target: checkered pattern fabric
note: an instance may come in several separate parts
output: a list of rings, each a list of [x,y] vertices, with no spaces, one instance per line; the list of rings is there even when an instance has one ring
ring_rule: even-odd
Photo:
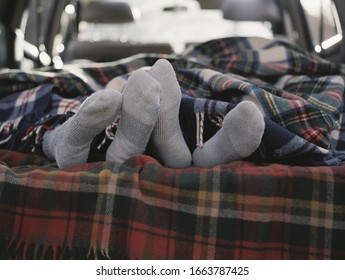
[[[182,106],[195,113],[205,113],[210,119],[214,116],[223,116],[237,104],[243,100],[249,100],[255,102],[265,116],[266,129],[262,143],[255,157],[261,161],[303,165],[331,165],[338,164],[344,160],[345,156],[344,152],[343,105],[344,81],[345,66],[329,62],[286,43],[258,38],[226,38],[211,41],[198,45],[189,52],[181,56],[139,55],[126,60],[105,64],[101,67],[84,67],[83,70],[103,85],[118,75],[126,77],[127,73],[139,68],[152,65],[159,58],[163,57],[169,59],[175,69],[183,93]],[[187,135],[190,131],[184,131]]]
[[[2,241],[0,257],[4,259],[29,258],[68,258],[81,259],[85,258],[176,259],[345,259],[345,211],[344,166],[330,167],[295,167],[283,165],[258,165],[248,162],[240,161],[212,168],[190,168],[179,170],[165,168],[152,158],[145,156],[134,158],[122,165],[102,162],[89,164],[66,170],[59,170],[42,159],[14,152],[0,151],[0,161],[8,163],[0,165],[0,236]]]
[[[120,165],[109,162],[96,162],[59,170],[54,163],[35,155],[0,149],[0,259],[28,259],[32,258],[79,259],[89,258],[134,259],[345,259],[345,187],[343,157],[344,148],[343,97],[344,89],[343,66],[322,60],[285,43],[260,39],[230,38],[204,43],[182,56],[166,56],[174,66],[183,92],[182,106],[196,113],[204,113],[216,121],[242,100],[253,100],[265,115],[266,128],[262,144],[254,156],[255,161],[240,161],[208,168],[169,169],[147,155],[135,157]],[[47,73],[35,72],[34,76],[8,71],[0,74],[1,97],[8,98],[13,94],[20,96],[35,92],[34,104],[44,97],[45,84],[57,86],[61,99],[91,94],[92,90],[80,80],[65,73]],[[161,55],[139,55],[128,60],[82,68],[103,85],[119,74],[125,78],[129,72],[140,67],[152,65]],[[7,114],[18,111],[12,108]],[[24,80],[22,84],[17,82],[19,78]],[[29,110],[27,104],[22,110]],[[19,83],[20,88],[13,89]]]

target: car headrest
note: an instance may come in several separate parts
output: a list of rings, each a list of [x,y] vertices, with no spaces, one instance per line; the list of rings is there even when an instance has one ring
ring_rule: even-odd
[[[128,3],[123,2],[101,1],[91,1],[81,6],[80,16],[80,20],[89,22],[106,23],[124,23],[133,22],[135,18],[132,8]]]
[[[236,21],[268,21],[274,23],[281,22],[281,14],[279,8],[277,4],[274,0],[224,0],[222,5],[223,17],[225,19]]]

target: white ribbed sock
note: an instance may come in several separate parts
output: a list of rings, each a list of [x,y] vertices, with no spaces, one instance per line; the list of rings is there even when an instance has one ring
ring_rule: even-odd
[[[196,166],[201,166],[210,167],[246,158],[256,150],[260,144],[265,126],[263,115],[255,105],[255,104],[249,101],[243,101],[227,114],[224,119],[222,128],[210,139],[204,143],[204,145],[196,148],[193,153],[193,164]]]
[[[173,68],[169,62],[164,59],[159,59],[149,71],[150,75],[159,82],[162,88],[162,99],[158,119],[152,134],[152,142],[154,151],[160,160],[169,167],[176,168],[183,168],[191,165],[191,154],[187,146],[183,137],[179,122],[179,110],[181,99],[181,91]]]
[[[150,75],[143,70],[136,70],[129,78],[123,91],[123,102],[120,123],[118,128],[115,134],[115,138],[109,147],[106,154],[106,160],[121,163],[134,156],[140,155],[144,153],[154,126],[157,120],[161,97],[161,87],[157,81],[153,79]]]
[[[44,134],[42,148],[47,157],[56,161],[59,167],[62,168],[74,165],[86,163],[90,149],[90,145],[94,137],[113,122],[117,116],[120,110],[122,102],[122,97],[120,93],[112,90],[101,90],[94,93],[83,102],[78,112],[64,123],[53,130],[48,131]]]

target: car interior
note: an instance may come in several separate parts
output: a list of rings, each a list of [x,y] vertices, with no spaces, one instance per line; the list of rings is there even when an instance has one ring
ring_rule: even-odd
[[[178,259],[182,260],[279,259],[345,259],[345,120],[344,116],[345,66],[345,45],[342,31],[345,27],[345,1],[340,0],[25,0],[0,0],[0,259]],[[122,95],[122,86],[136,70],[149,70],[160,59],[168,60],[174,70],[181,93],[179,118],[182,131],[193,130],[193,137],[183,134],[191,150],[203,145],[222,127],[225,116],[244,101],[254,103],[263,116],[265,126],[260,146],[249,156],[242,159],[209,167],[191,166],[184,168],[173,168],[166,165],[148,149],[147,153],[132,157],[121,164],[106,160],[100,155],[115,136],[111,136],[113,127],[107,127],[91,145],[100,154],[90,155],[86,163],[62,168],[37,149],[44,134],[69,119],[92,94],[114,82]],[[191,115],[190,122],[181,121]]]
[[[4,21],[10,21],[9,28],[5,33],[9,38],[9,43],[16,46],[16,53],[11,54],[11,47],[9,47],[10,55],[7,59],[9,66],[24,62],[18,57],[24,56],[33,62],[26,67],[53,65],[61,65],[62,61],[66,62],[83,59],[99,62],[116,60],[140,53],[163,53],[167,54],[183,52],[189,45],[227,36],[261,36],[267,38],[277,38],[294,43],[309,51],[316,52],[324,57],[338,61],[343,57],[343,51],[340,43],[342,34],[341,21],[338,12],[341,8],[336,9],[332,0],[324,9],[320,9],[321,1],[313,4],[309,1],[290,1],[295,3],[291,3],[287,1],[264,0],[228,1],[172,1],[165,0],[155,4],[148,4],[143,1],[28,1],[27,7],[24,3],[15,8],[16,16]],[[332,43],[330,48],[319,50],[319,45],[328,40]],[[203,32],[198,32],[198,28],[202,28]],[[249,5],[253,9],[246,9]],[[162,23],[157,26],[156,21]]]

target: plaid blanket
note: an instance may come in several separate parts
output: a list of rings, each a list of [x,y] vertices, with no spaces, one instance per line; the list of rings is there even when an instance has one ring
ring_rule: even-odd
[[[0,259],[40,258],[73,259],[95,258],[128,259],[345,259],[345,228],[344,149],[343,109],[344,67],[325,61],[285,43],[254,38],[228,38],[209,42],[197,46],[182,56],[141,55],[117,62],[80,67],[97,82],[104,85],[114,77],[120,76],[125,79],[130,72],[141,67],[152,65],[160,56],[169,59],[176,70],[183,94],[182,105],[196,115],[201,113],[218,125],[226,113],[242,100],[253,100],[265,115],[266,127],[263,142],[250,161],[239,161],[210,168],[192,167],[180,170],[167,168],[151,157],[145,155],[133,158],[121,165],[108,162],[96,162],[61,170],[53,163],[37,155],[0,149]],[[17,107],[8,106],[7,116],[11,114],[11,119],[0,115],[3,124],[0,136],[4,135],[5,127],[8,136],[20,126],[19,111],[32,115],[40,107],[40,111],[53,117],[67,112],[58,110],[64,104],[80,102],[94,90],[79,77],[63,71],[56,73],[43,71],[25,73],[14,70],[3,70],[0,74],[0,88],[1,100],[8,105],[14,100],[26,100]],[[49,97],[45,108],[34,105]]]
[[[286,43],[258,38],[228,38],[219,40],[213,40],[197,46],[182,56],[165,56],[174,66],[183,93],[182,108],[195,114],[205,114],[209,118],[220,125],[224,115],[238,103],[244,100],[253,101],[258,106],[265,116],[266,128],[261,146],[254,156],[258,161],[283,163],[297,165],[334,165],[344,161],[344,142],[345,138],[342,118],[345,69],[343,65],[331,63]],[[136,69],[151,65],[161,56],[153,55],[144,55],[112,63],[105,64],[100,67],[83,67],[84,71],[104,85],[114,77],[126,74]],[[180,123],[185,134],[189,133],[188,128],[184,130],[184,124]]]
[[[1,259],[30,258],[82,259],[86,258],[137,259],[345,259],[345,211],[344,166],[332,167],[294,167],[283,165],[255,165],[249,162],[240,161],[212,168],[192,168],[177,170],[165,168],[152,158],[145,156],[134,158],[122,165],[103,162],[89,164],[65,170],[58,170],[43,159],[14,152],[0,151],[0,161],[8,163],[0,166],[1,185],[0,190],[0,234],[1,238],[0,255]]]

